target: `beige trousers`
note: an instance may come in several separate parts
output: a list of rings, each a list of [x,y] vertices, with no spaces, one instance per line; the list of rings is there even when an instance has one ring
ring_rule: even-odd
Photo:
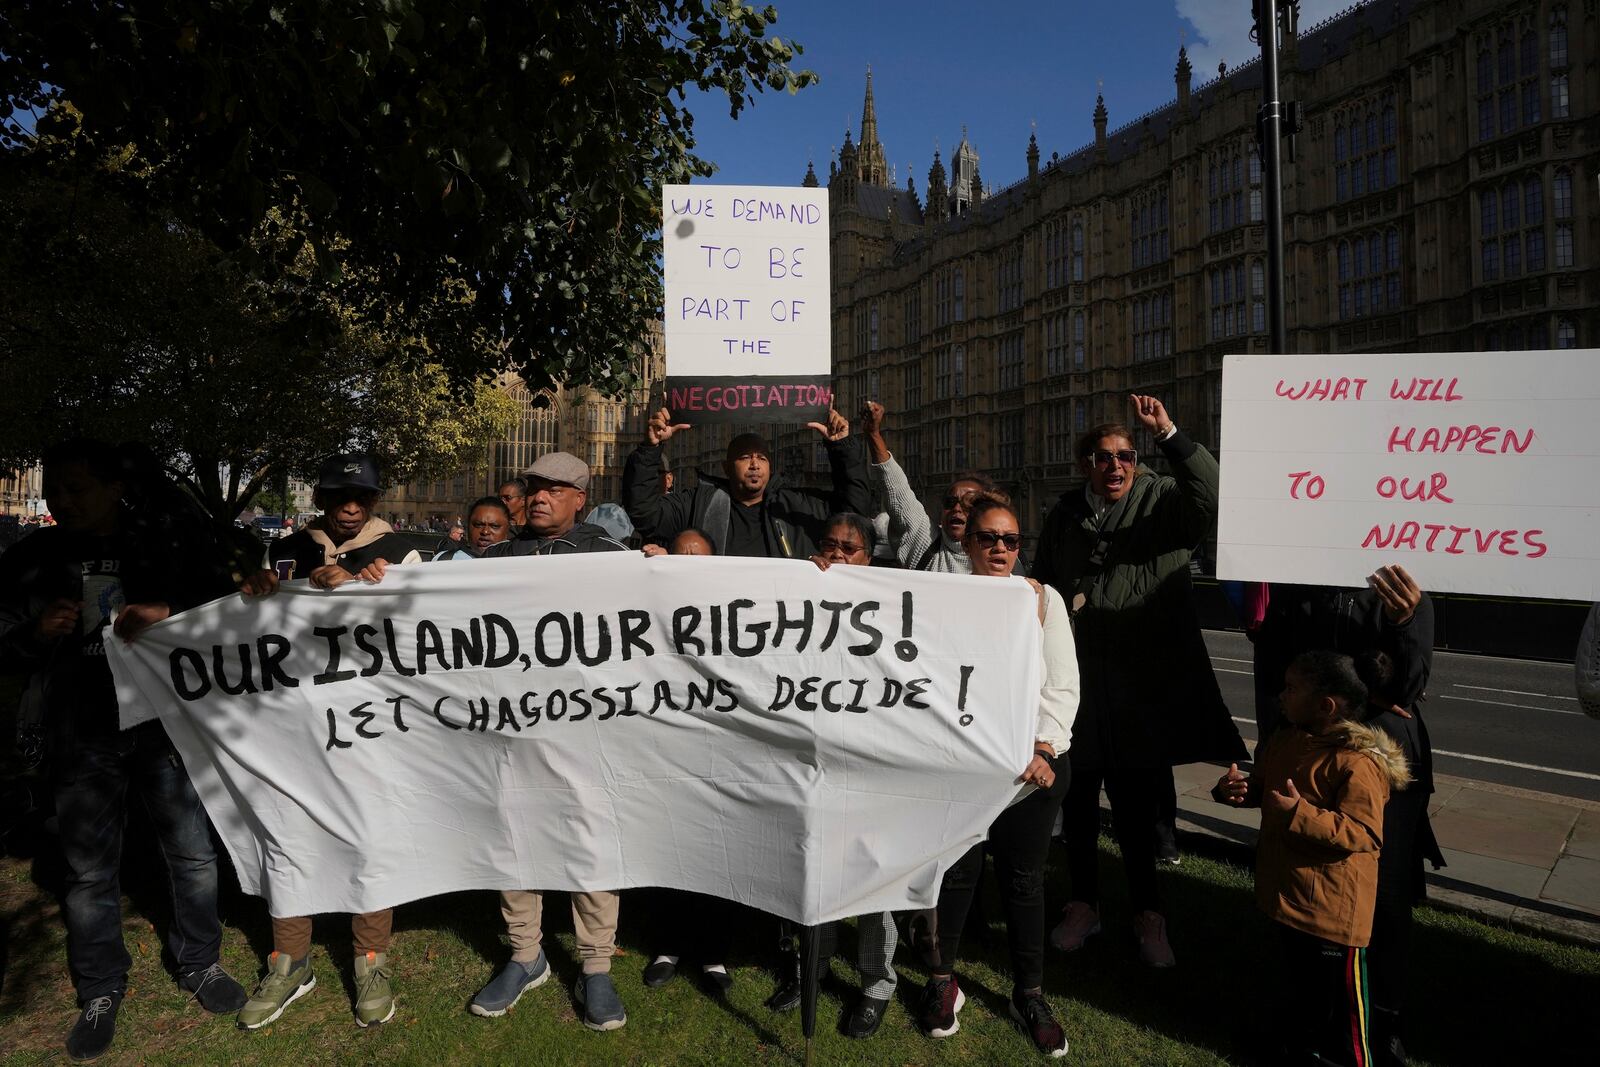
[[[578,953],[584,974],[609,973],[614,952],[619,910],[619,895],[613,891],[570,893],[572,916]],[[531,963],[540,954],[542,938],[542,894],[536,891],[515,890],[500,892],[501,909],[513,950],[513,959],[520,963]]]

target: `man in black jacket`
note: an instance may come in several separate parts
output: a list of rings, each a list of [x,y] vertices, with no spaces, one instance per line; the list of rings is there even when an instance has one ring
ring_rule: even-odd
[[[662,495],[661,446],[689,425],[672,423],[669,410],[661,408],[649,419],[645,441],[628,457],[623,480],[624,505],[635,526],[648,541],[667,544],[682,531],[694,527],[709,537],[721,556],[807,559],[817,553],[816,540],[825,534],[827,518],[841,512],[870,514],[874,511],[863,442],[849,437],[849,421],[830,408],[828,424],[808,423],[826,442],[832,478],[832,492],[787,488],[773,484],[772,453],[766,440],[754,432],[738,435],[728,444],[722,482],[703,475],[695,489]],[[784,956],[779,965],[779,985],[766,1004],[775,1010],[791,1010],[800,1004],[800,973],[798,948],[792,928],[785,922],[779,927]]]
[[[597,525],[577,521],[586,506],[590,472],[585,462],[564,451],[542,455],[527,471],[526,526],[520,537],[489,547],[484,558],[529,555],[547,556],[586,552],[627,550]],[[570,903],[581,972],[574,991],[584,1025],[599,1032],[621,1028],[626,1022],[625,1010],[610,975],[619,914],[619,895],[612,891],[571,892]],[[482,1017],[503,1017],[524,993],[548,980],[550,967],[542,946],[542,894],[536,890],[513,889],[500,892],[501,909],[513,955],[473,998],[469,1010]]]
[[[785,488],[774,483],[770,445],[758,434],[741,434],[730,441],[724,466],[725,481],[704,476],[692,491],[661,492],[661,446],[688,424],[674,424],[667,409],[659,409],[648,422],[645,441],[629,456],[624,473],[623,502],[632,522],[647,540],[665,544],[687,527],[697,527],[710,536],[722,555],[805,559],[816,553],[815,542],[829,516],[842,511],[868,515],[874,510],[862,443],[849,437],[849,421],[831,409],[828,424],[808,423],[826,441],[833,483],[831,492]]]
[[[306,577],[315,588],[333,589],[375,567],[420,561],[420,554],[386,522],[372,515],[381,494],[380,472],[374,459],[363,452],[332,455],[322,463],[313,500],[323,514],[294,535],[274,541],[268,552],[268,567],[247,579],[241,587],[247,596],[271,595],[280,581]],[[278,1019],[289,1005],[316,985],[311,966],[312,919],[308,916],[272,916],[273,950],[266,960],[266,972],[239,1014],[238,1025],[245,1030],[262,1029]],[[352,916],[356,1022],[363,1028],[388,1022],[395,1013],[388,950],[392,936],[392,908]]]
[[[588,466],[576,456],[565,452],[552,452],[540,457],[524,474],[527,487],[525,506],[525,524],[520,534],[485,551],[484,557],[563,554],[573,552],[626,550],[627,546],[610,537],[602,527],[578,520],[586,506],[590,474]]]
[[[123,940],[119,874],[129,793],[143,801],[167,863],[174,906],[168,943],[182,984],[211,1013],[232,1013],[245,1002],[244,990],[218,963],[222,929],[217,912],[217,864],[206,817],[185,769],[158,719],[124,730],[104,646],[111,640],[131,641],[145,627],[233,589],[201,542],[185,546],[184,530],[163,526],[164,516],[136,516],[122,500],[134,487],[109,444],[78,440],[54,447],[43,458],[44,492],[58,524],[30,535],[0,556],[0,670],[40,677],[51,726],[51,750],[61,847],[68,871],[63,913],[68,932],[68,958],[82,1011],[65,1044],[73,1061],[92,1060],[110,1048],[131,962]]]
[[[268,563],[278,579],[309,578],[318,588],[334,588],[358,574],[366,565],[378,560],[388,563],[417,562],[421,555],[385,521],[372,515],[382,490],[377,463],[364,452],[333,455],[322,463],[313,501],[323,514],[298,532],[271,543]]]

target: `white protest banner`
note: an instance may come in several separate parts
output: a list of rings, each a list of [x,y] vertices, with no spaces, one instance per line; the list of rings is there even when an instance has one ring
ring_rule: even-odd
[[[613,890],[654,884],[728,898],[806,924],[889,909],[932,906],[942,873],[1018,794],[1017,777],[1030,759],[1041,675],[1035,595],[1025,582],[781,561],[599,554],[393,566],[378,586],[354,582],[327,593],[293,581],[261,601],[232,596],[175,616],[110,651],[121,707],[156,707],[233,859],[245,891],[266,897],[273,915],[366,911],[463,889]]]
[[[1398,561],[1428,590],[1559,599],[1600,599],[1600,440],[1594,417],[1600,405],[1600,351],[1352,355],[1228,356],[1224,359],[1218,576],[1227,579],[1358,586],[1380,565]]]
[[[668,184],[663,190],[663,219],[667,404],[675,420],[687,423],[825,421],[832,399],[828,195],[826,189]]]

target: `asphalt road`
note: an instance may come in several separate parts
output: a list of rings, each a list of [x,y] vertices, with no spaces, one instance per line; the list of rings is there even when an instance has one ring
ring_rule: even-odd
[[[1600,801],[1600,722],[1584,715],[1575,696],[1572,665],[1436,652],[1424,710],[1438,773]],[[1242,634],[1208,630],[1205,635],[1219,682],[1243,736],[1255,739],[1251,646]]]

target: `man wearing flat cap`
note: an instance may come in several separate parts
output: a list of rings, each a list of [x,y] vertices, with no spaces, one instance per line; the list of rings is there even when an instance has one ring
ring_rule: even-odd
[[[525,528],[518,537],[489,547],[484,558],[626,550],[626,546],[610,537],[602,527],[578,520],[586,505],[590,474],[587,464],[565,451],[543,454],[523,475],[527,483]],[[610,976],[619,912],[619,896],[613,891],[570,893],[571,914],[582,972],[574,991],[584,1026],[601,1031],[621,1028],[626,1022],[626,1013]],[[552,971],[542,947],[542,893],[533,890],[517,889],[500,892],[501,911],[512,947],[512,957],[474,997],[469,1010],[483,1017],[503,1017],[524,993],[546,981]]]
[[[781,486],[774,477],[771,445],[757,433],[739,434],[728,445],[722,480],[703,473],[692,491],[663,495],[660,488],[661,445],[688,425],[672,423],[669,411],[660,408],[649,420],[645,440],[627,460],[623,482],[624,505],[635,526],[648,540],[667,544],[685,528],[698,528],[710,536],[722,555],[807,559],[816,552],[815,541],[829,516],[841,511],[871,514],[873,509],[864,452],[859,441],[849,437],[849,422],[831,409],[828,424],[808,423],[826,442],[832,479],[831,492]]]
[[[615,540],[600,526],[578,520],[586,508],[590,474],[588,465],[568,452],[551,452],[542,456],[522,474],[527,486],[525,502],[525,526],[519,535],[486,551],[485,556],[553,555],[577,552],[626,550],[627,546]]]

